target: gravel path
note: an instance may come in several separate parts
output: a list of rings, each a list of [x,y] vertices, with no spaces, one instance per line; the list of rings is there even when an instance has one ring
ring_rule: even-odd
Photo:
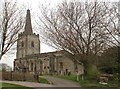
[[[52,83],[54,87],[80,87],[80,85],[78,83],[71,81],[59,78],[48,76],[42,76],[45,78],[50,82],[51,82],[51,85]]]
[[[24,81],[26,82],[20,81],[0,81],[1,82],[14,84],[20,85],[28,87],[52,87],[52,85],[48,84],[44,84],[33,82],[28,82]]]

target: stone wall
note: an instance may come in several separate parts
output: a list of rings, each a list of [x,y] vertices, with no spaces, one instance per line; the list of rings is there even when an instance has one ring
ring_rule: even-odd
[[[35,55],[30,55],[24,58],[23,58],[16,60],[15,59],[15,64],[20,62],[21,59],[21,64],[22,64],[26,67],[28,68],[27,71],[32,73],[35,74],[33,73],[38,72],[40,74],[64,74],[62,75],[68,74],[69,71],[71,74],[75,74],[77,73],[75,72],[79,72],[79,74],[83,74],[84,73],[83,70],[83,65],[73,62],[73,60],[65,55],[64,54],[58,55],[54,55],[57,53],[53,52],[55,53],[46,53]],[[75,66],[76,64],[77,66],[77,71],[76,71]]]
[[[40,53],[40,44],[39,35],[37,35],[33,34],[33,35],[24,36],[24,35],[18,38],[20,39],[17,41],[17,58],[22,58],[26,56],[27,55],[35,54]]]

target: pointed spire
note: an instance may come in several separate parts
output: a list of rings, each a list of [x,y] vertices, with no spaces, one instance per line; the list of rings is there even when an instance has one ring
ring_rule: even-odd
[[[26,18],[25,29],[24,33],[25,35],[29,35],[33,34],[32,28],[31,19],[30,10],[28,8]]]

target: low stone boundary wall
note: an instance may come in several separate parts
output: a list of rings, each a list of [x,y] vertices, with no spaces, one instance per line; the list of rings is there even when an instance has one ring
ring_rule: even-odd
[[[24,81],[37,82],[39,80],[37,79],[36,79],[34,74],[27,73],[19,72],[2,72],[2,80],[16,81]]]

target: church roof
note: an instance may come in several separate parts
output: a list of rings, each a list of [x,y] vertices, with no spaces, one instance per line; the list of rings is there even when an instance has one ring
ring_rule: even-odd
[[[32,58],[37,57],[42,58],[52,56],[61,56],[61,54],[66,54],[65,53],[65,51],[61,50],[59,51],[49,52],[45,53],[41,53],[35,54],[27,55],[21,59]],[[63,56],[64,55],[62,55],[62,56]],[[16,60],[17,60],[17,59],[16,58]]]
[[[31,16],[29,8],[27,11],[26,18],[25,29],[24,34],[27,35],[32,35],[33,34],[31,21]]]

